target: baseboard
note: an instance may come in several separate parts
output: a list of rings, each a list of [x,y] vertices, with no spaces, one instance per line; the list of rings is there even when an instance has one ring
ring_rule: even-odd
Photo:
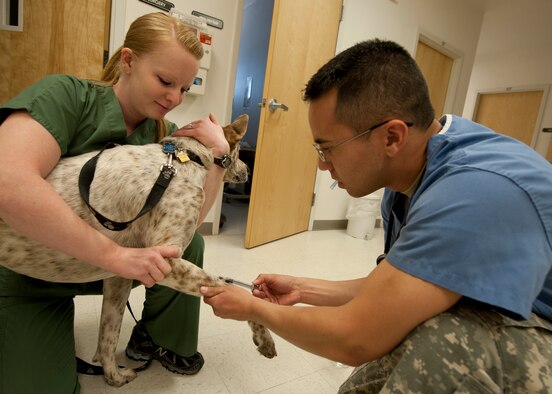
[[[348,220],[314,220],[312,231],[326,230],[347,229]],[[213,234],[213,222],[203,222],[198,229],[199,233],[204,236]],[[377,218],[375,228],[381,227],[381,218]]]
[[[314,220],[312,231],[323,230],[347,229],[348,220]],[[375,226],[376,228],[381,227],[381,218],[377,218]]]
[[[312,229],[313,231],[322,230],[345,229],[346,229],[348,221],[346,220],[314,220]]]
[[[213,223],[211,222],[205,222],[201,224],[197,231],[202,235],[204,236],[209,235],[213,235]]]

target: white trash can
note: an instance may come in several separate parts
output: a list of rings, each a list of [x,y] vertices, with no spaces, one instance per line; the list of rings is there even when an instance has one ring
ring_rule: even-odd
[[[353,237],[367,240],[373,238],[375,226],[377,216],[380,211],[380,196],[375,194],[371,194],[360,198],[352,198],[348,208],[346,216],[348,220],[347,230],[347,234]]]

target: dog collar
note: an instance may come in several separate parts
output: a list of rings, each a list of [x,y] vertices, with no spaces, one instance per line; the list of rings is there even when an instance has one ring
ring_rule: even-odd
[[[172,159],[175,158],[181,163],[184,163],[188,161],[192,161],[202,166],[205,166],[198,155],[191,151],[187,149],[182,149],[176,148],[176,144],[169,142],[163,142],[163,152],[168,155],[168,159],[172,167]]]

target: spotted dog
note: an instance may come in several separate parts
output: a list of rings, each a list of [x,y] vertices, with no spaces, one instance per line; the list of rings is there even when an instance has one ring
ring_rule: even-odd
[[[214,164],[213,152],[194,139],[186,137],[166,137],[161,144],[151,144],[140,146],[126,145],[104,150],[99,156],[89,191],[89,204],[96,211],[115,221],[128,221],[136,216],[160,173],[160,167],[170,161],[176,173],[156,206],[121,231],[113,231],[101,225],[79,193],[79,175],[84,164],[99,153],[95,152],[61,159],[46,179],[73,210],[90,225],[119,244],[128,247],[149,247],[159,245],[179,245],[182,253],[192,239],[204,199],[203,185],[209,168]],[[125,305],[132,287],[132,280],[122,278],[26,238],[19,234],[0,220],[0,264],[18,273],[46,281],[79,283],[103,280],[103,298],[98,345],[94,360],[102,364],[106,383],[115,386],[121,386],[133,380],[137,375],[132,369],[119,367],[114,359]],[[192,263],[180,258],[169,258],[172,272],[158,283],[189,295],[200,296],[199,290],[201,286],[216,286],[227,285],[222,279],[206,272]],[[225,181],[238,183],[247,181],[247,167],[238,157],[239,144],[245,132],[248,121],[247,115],[242,115],[231,124],[223,128],[231,150],[232,163],[225,174]],[[249,321],[258,351],[270,359],[276,355],[273,339],[263,326]],[[163,150],[167,143],[175,152],[175,160],[167,158],[172,155]]]

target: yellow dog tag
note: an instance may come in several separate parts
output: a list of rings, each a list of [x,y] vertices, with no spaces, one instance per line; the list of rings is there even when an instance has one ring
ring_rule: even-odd
[[[176,156],[176,157],[180,163],[184,163],[190,160],[189,156],[183,151],[177,151]]]

